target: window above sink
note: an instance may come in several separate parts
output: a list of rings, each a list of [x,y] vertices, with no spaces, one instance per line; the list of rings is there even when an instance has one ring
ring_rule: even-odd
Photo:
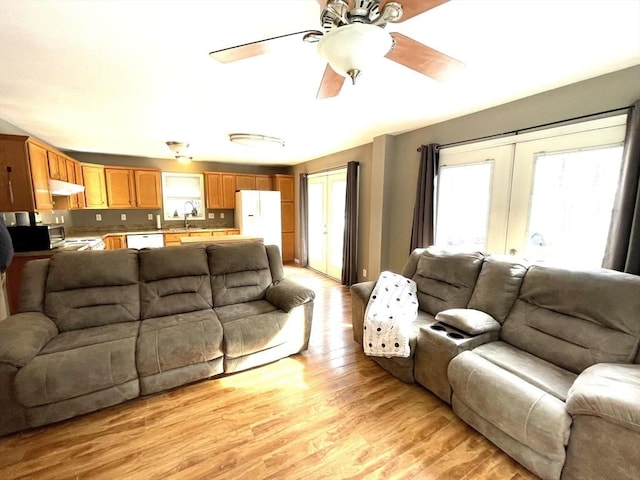
[[[164,220],[184,220],[186,215],[186,219],[205,220],[204,193],[203,174],[164,172],[162,174],[163,196],[163,216]]]

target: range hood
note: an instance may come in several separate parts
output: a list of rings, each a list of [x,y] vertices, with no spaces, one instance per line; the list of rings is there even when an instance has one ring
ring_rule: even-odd
[[[63,181],[53,179],[49,179],[49,187],[51,195],[58,196],[69,196],[80,193],[84,192],[85,187],[80,185]]]

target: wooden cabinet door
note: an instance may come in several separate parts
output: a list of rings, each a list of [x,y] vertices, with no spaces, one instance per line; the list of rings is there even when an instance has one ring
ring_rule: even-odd
[[[283,232],[282,237],[282,258],[283,262],[290,262],[294,261],[294,232]]]
[[[236,185],[236,190],[256,190],[256,179],[255,175],[236,175],[235,183]]]
[[[100,165],[92,165],[82,164],[82,173],[85,189],[85,204],[87,208],[107,208],[106,188],[104,167]]]
[[[230,209],[235,208],[236,177],[236,175],[232,174],[222,174],[222,208]]]
[[[127,248],[126,241],[126,237],[123,235],[119,235],[117,236],[112,236],[106,237],[105,242],[105,249],[110,250],[120,249]]]
[[[133,173],[131,169],[121,168],[109,168],[105,167],[104,171],[106,184],[107,198],[107,203],[110,208],[132,208],[134,205],[134,198],[135,190],[133,178]]]
[[[84,185],[83,175],[82,171],[82,167],[78,161],[74,162],[73,163],[75,171],[75,183],[79,185]],[[85,196],[84,191],[83,193],[79,193],[75,195],[76,198],[77,208],[82,209],[86,207],[85,200]]]
[[[35,210],[34,199],[32,193],[32,183],[30,177],[29,163],[25,143],[26,137],[20,137],[16,139],[4,138],[0,139],[0,211],[4,212],[27,211],[31,211]]]
[[[281,201],[294,201],[294,180],[293,176],[289,175],[275,175],[275,189],[281,192]]]
[[[134,172],[135,186],[136,206],[143,208],[162,208],[161,180],[159,171],[153,170],[148,170],[136,169]]]
[[[58,162],[59,179],[62,181],[70,181],[68,177],[67,162],[65,158],[65,157],[56,154]]]
[[[281,224],[283,232],[294,232],[294,206],[293,202],[281,202]]]
[[[58,157],[56,153],[52,151],[47,151],[47,158],[50,178],[60,180],[60,175]]]
[[[36,210],[49,210],[53,209],[53,203],[49,188],[49,174],[47,150],[44,148],[31,142],[27,142],[31,169],[31,176]]]
[[[222,175],[218,173],[213,173],[205,172],[206,205],[206,207],[211,209],[218,208],[223,208],[222,181]]]
[[[271,176],[265,175],[255,175],[256,190],[273,190],[273,179]]]

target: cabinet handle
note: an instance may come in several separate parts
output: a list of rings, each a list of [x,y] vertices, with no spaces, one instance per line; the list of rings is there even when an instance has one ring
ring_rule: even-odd
[[[12,185],[12,181],[9,181],[9,185],[8,183],[9,188],[10,202],[12,206],[14,203],[14,195]]]

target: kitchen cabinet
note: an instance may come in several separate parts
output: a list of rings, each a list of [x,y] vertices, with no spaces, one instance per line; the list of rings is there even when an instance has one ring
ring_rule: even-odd
[[[235,208],[235,193],[237,189],[236,186],[236,174],[221,174],[222,194],[222,208],[231,209]]]
[[[120,249],[127,248],[127,244],[125,235],[121,235],[113,236],[109,235],[104,239],[105,245],[105,249],[108,250]]]
[[[107,208],[106,186],[104,168],[102,165],[90,164],[81,164],[81,168],[85,189],[84,196],[84,200],[86,208]]]
[[[206,202],[206,208],[213,209],[218,209],[223,208],[222,181],[222,176],[220,173],[208,172],[204,172],[205,180]]]
[[[235,182],[236,190],[256,190],[256,179],[255,175],[248,175],[236,174]]]
[[[82,169],[82,165],[78,162],[74,162],[75,176],[75,180],[78,185],[85,186]],[[77,209],[83,209],[86,207],[85,198],[85,193],[83,192],[75,195],[76,199]]]
[[[269,175],[255,175],[256,190],[265,190],[269,191],[274,189],[273,187],[274,183],[273,181],[273,177]]]
[[[185,237],[201,237],[204,239],[216,236],[237,235],[240,233],[239,229],[230,228],[228,229],[202,230],[198,231],[190,231],[176,232],[164,233],[164,241],[165,247],[170,246],[176,246],[181,245],[180,238]]]
[[[133,175],[133,171],[129,168],[111,167],[105,167],[104,172],[106,185],[107,199],[108,206],[111,208],[130,208],[134,206],[135,198],[135,188]]]
[[[275,189],[281,193],[281,211],[282,233],[282,256],[283,262],[291,262],[294,260],[295,224],[294,180],[294,176],[276,174],[274,177]]]
[[[123,167],[113,167],[109,166],[104,168],[107,196],[107,201],[109,208],[161,208],[162,203],[160,171],[153,169],[134,169]]]
[[[47,148],[29,137],[12,135],[0,135],[0,212],[53,210],[53,202],[49,188],[49,174]]]
[[[134,176],[135,190],[136,206],[140,208],[162,208],[162,202],[161,179],[160,171],[156,170],[138,169],[133,170]]]

